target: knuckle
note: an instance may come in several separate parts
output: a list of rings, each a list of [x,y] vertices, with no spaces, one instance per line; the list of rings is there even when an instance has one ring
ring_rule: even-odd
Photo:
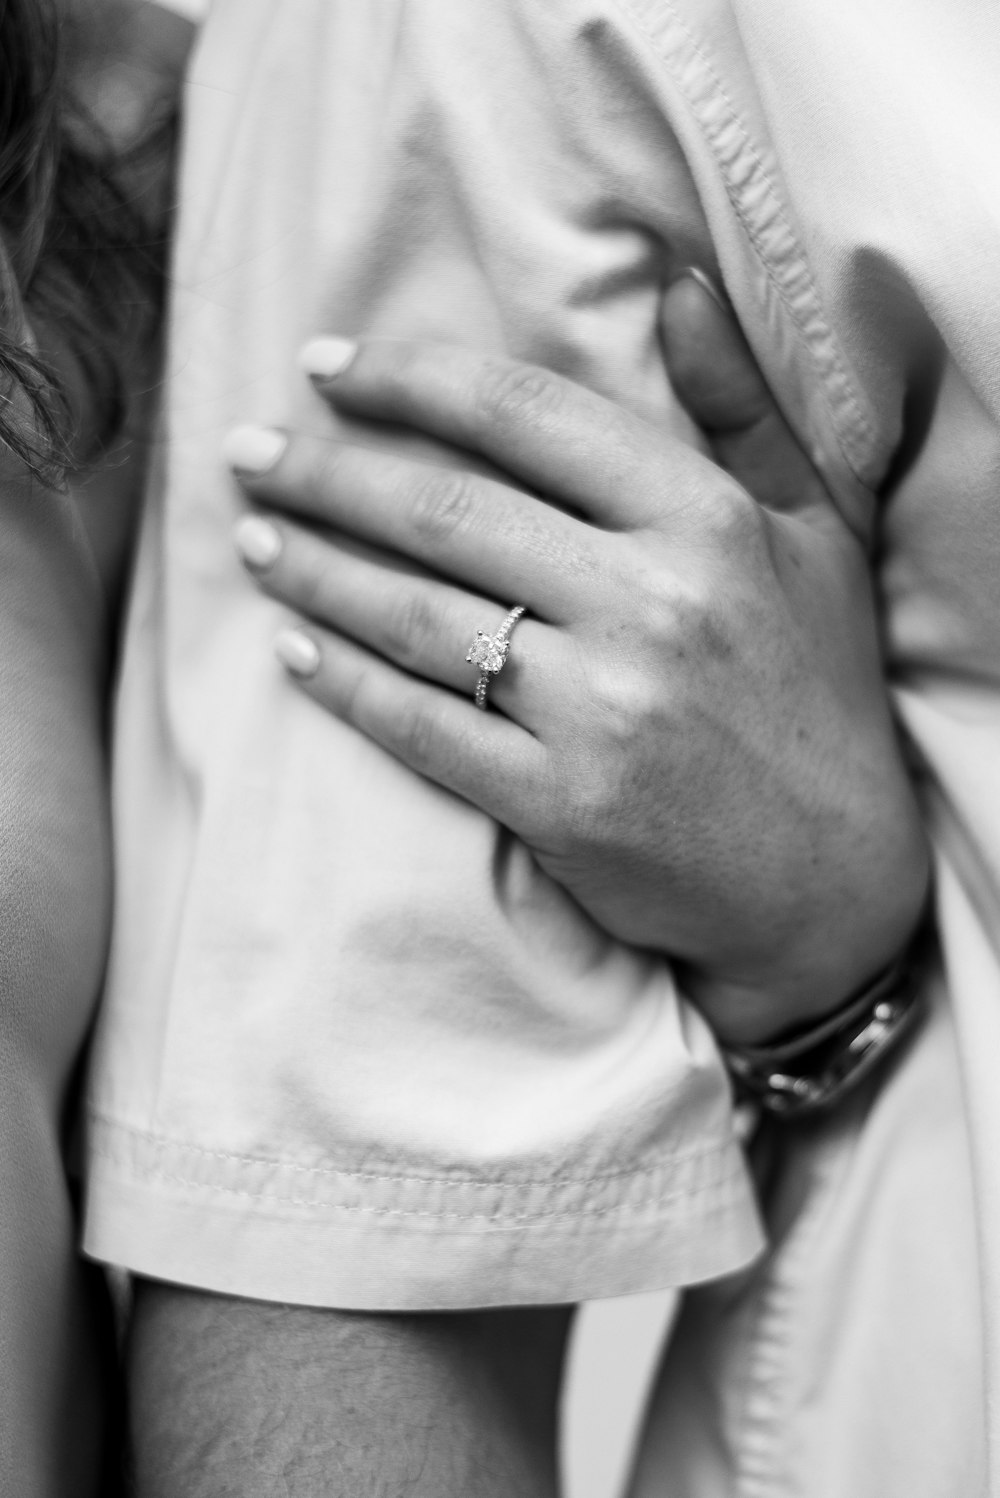
[[[659,744],[669,730],[668,717],[669,700],[652,676],[637,664],[618,665],[610,661],[597,667],[592,664],[586,676],[587,717],[573,746],[563,758],[553,806],[554,815],[571,848],[597,847],[614,839],[614,827],[622,816],[626,786],[637,766],[639,754],[647,754],[651,740]]]
[[[639,670],[633,669],[604,669],[595,673],[591,680],[589,688],[599,731],[604,743],[617,746],[620,753],[636,742],[638,735],[648,732],[649,726],[658,716],[660,694],[655,690],[653,682]]]
[[[518,782],[522,801],[516,831],[529,845],[549,853],[563,850],[565,830],[572,801],[571,769],[560,754],[544,748],[538,744],[538,759],[532,762]]]
[[[538,423],[562,405],[562,387],[558,379],[547,371],[536,366],[513,364],[497,364],[488,369],[479,392],[479,406],[488,423],[507,427]]]
[[[691,556],[689,565],[644,574],[637,585],[637,605],[641,612],[646,638],[661,662],[666,658],[674,668],[682,668],[689,657],[693,660],[712,642],[721,649],[723,639],[733,629],[736,600],[742,596],[741,584],[730,567],[720,568],[701,556]]]
[[[620,779],[614,756],[608,754],[608,744],[603,743],[599,770],[596,758],[587,766],[581,766],[578,774],[573,778],[572,795],[563,798],[561,806],[561,824],[568,848],[578,854],[589,853],[606,845],[616,823],[616,813],[620,806]]]
[[[419,770],[429,767],[433,760],[438,738],[438,725],[433,712],[427,704],[412,697],[407,697],[399,704],[396,722],[396,745],[401,758],[412,767]]]
[[[381,633],[384,652],[404,666],[410,667],[425,660],[429,646],[434,638],[437,627],[436,613],[422,593],[412,589],[404,589],[399,595],[394,597],[386,604],[381,617]]]
[[[730,483],[716,490],[704,511],[704,527],[707,538],[716,550],[728,554],[738,553],[742,555],[762,537],[764,529],[763,513],[757,503],[748,492],[736,483]]]
[[[372,680],[370,670],[363,665],[334,676],[332,684],[332,700],[347,722],[364,731],[367,719],[366,706],[371,697]]]
[[[338,490],[343,473],[345,454],[343,448],[338,444],[327,442],[317,442],[314,447],[310,465],[312,472],[312,482],[310,486],[314,499],[321,511],[325,501],[332,497]]]
[[[471,528],[476,514],[476,490],[469,477],[461,473],[451,474],[432,473],[410,479],[407,486],[412,526],[416,535],[426,542],[433,544],[449,540]]]
[[[422,345],[403,341],[379,345],[378,368],[378,381],[382,397],[390,411],[400,415],[410,412],[414,403],[414,394],[425,381],[425,353]]]
[[[567,809],[564,805],[565,789],[562,781],[546,780],[534,788],[534,793],[521,810],[515,830],[530,847],[545,852],[562,851],[566,839]]]
[[[675,589],[672,597],[661,610],[654,627],[654,634],[662,654],[666,656],[677,674],[675,680],[677,685],[710,661],[723,662],[730,660],[737,652],[728,608],[721,607],[723,590],[712,585],[711,580],[700,576],[696,581]]]
[[[660,646],[669,646],[684,639],[695,620],[700,618],[710,607],[706,578],[700,570],[693,567],[682,571],[649,575],[642,579],[639,592],[643,614],[653,641]]]
[[[314,550],[311,546],[306,545],[293,549],[289,546],[286,563],[291,601],[306,615],[321,620],[327,617],[332,585],[323,554]]]

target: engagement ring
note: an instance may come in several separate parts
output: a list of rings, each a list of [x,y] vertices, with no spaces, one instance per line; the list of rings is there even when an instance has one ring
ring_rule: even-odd
[[[487,692],[491,679],[499,674],[507,660],[510,646],[509,637],[512,630],[525,611],[524,607],[518,605],[510,611],[495,634],[491,636],[482,630],[478,631],[466,658],[467,662],[477,667],[480,673],[475,693],[475,706],[484,711],[487,705]]]

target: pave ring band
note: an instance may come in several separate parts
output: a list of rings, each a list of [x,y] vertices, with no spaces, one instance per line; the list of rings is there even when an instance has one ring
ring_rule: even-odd
[[[488,688],[492,678],[499,674],[507,660],[509,651],[509,637],[514,627],[526,610],[522,605],[511,609],[494,635],[490,636],[482,630],[478,630],[475,640],[471,644],[466,660],[479,669],[479,676],[475,692],[475,706],[481,710],[486,710]]]

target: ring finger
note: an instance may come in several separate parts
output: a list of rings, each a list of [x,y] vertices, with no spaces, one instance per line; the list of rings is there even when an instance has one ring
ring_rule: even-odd
[[[590,526],[542,500],[499,481],[462,470],[407,459],[386,451],[273,430],[243,427],[230,432],[224,445],[227,460],[251,501],[319,524],[409,558],[473,589],[519,591],[534,615],[561,620],[573,617],[600,567]]]
[[[466,659],[478,630],[493,635],[506,615],[509,605],[453,587],[412,564],[345,537],[320,537],[291,523],[260,515],[247,515],[238,522],[235,535],[237,550],[245,565],[268,594],[319,623],[349,637],[411,673],[470,697],[474,695],[480,671]],[[558,630],[527,617],[517,623],[509,658],[489,686],[489,702],[534,735],[541,731],[547,709],[551,715],[553,683],[565,678],[567,663]]]

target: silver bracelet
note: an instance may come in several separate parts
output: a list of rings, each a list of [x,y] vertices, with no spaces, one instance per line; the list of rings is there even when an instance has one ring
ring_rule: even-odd
[[[783,1040],[760,1046],[723,1047],[723,1057],[741,1095],[772,1114],[788,1119],[830,1109],[863,1081],[918,1025],[926,1008],[921,980],[925,971],[928,939],[923,929],[903,954],[831,1016]]]

